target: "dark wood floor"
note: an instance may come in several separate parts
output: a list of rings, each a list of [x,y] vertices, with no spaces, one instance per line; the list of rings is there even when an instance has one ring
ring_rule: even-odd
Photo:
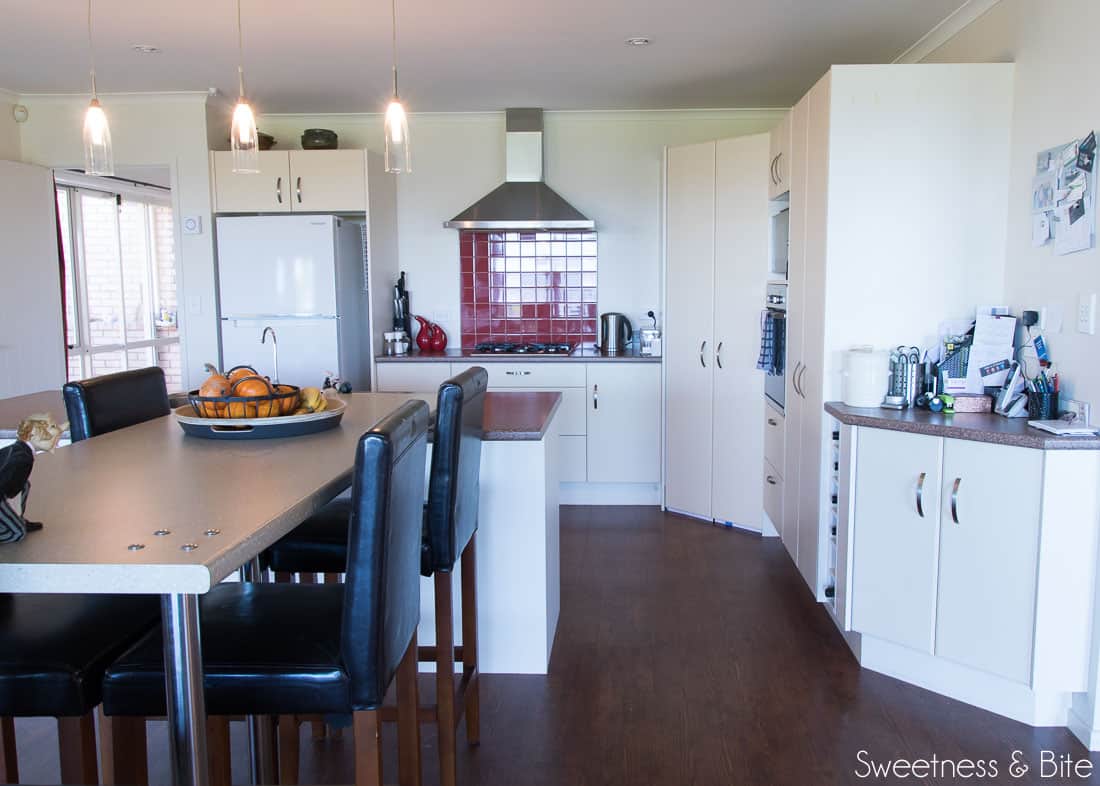
[[[1089,783],[1090,779],[1039,779],[1037,768],[1020,780],[1006,773],[1014,749],[1036,764],[1043,749],[1085,757],[1084,749],[1066,730],[1031,728],[859,668],[823,608],[816,604],[778,541],[711,527],[644,508],[569,507],[561,515],[562,612],[549,676],[485,676],[482,687],[483,744],[475,750],[459,744],[460,783],[466,786],[726,786],[730,784],[813,785],[883,782],[855,777],[859,750],[878,761],[896,758],[997,759],[1000,778],[908,780],[904,783]],[[353,779],[350,738],[313,743],[304,730],[302,783],[348,783]],[[52,721],[19,722],[23,782],[57,782]],[[152,733],[150,760],[154,783],[167,782],[163,724]],[[243,724],[234,724],[234,781],[247,781]],[[438,783],[433,733],[425,730],[425,783]],[[390,761],[387,782],[396,781],[395,762]],[[395,746],[391,729],[385,743]]]

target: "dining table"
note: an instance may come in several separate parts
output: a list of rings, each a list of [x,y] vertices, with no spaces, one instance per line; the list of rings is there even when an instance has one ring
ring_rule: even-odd
[[[259,580],[259,554],[351,485],[356,444],[362,434],[409,399],[433,397],[391,393],[353,393],[341,397],[347,403],[340,425],[330,430],[294,438],[239,440],[206,439],[185,435],[172,414],[37,455],[26,516],[45,525],[19,542],[0,546],[0,593],[154,594],[161,596],[172,783],[205,785],[208,781],[199,599],[211,588],[242,570]],[[269,719],[250,718],[254,781],[263,781],[272,774],[273,744]]]

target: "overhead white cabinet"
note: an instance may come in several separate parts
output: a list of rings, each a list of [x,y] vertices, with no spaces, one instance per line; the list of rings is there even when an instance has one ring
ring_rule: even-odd
[[[291,151],[262,151],[258,153],[259,173],[239,174],[232,172],[232,152],[216,151],[211,153],[215,199],[215,211],[219,213],[338,212],[365,212],[367,208],[367,181],[365,152],[361,150],[295,150]]]
[[[587,480],[596,483],[658,483],[660,479],[660,432],[654,425],[660,423],[660,380],[657,367],[650,364],[605,362],[588,364],[587,377],[589,405],[587,409]]]
[[[665,504],[671,510],[735,526],[760,530],[763,516],[764,414],[763,374],[755,369],[759,346],[759,315],[763,304],[768,265],[769,231],[768,198],[769,136],[757,135],[669,149],[667,153],[666,198],[666,267],[665,386],[666,461]]]
[[[933,437],[870,429],[861,431],[854,506],[857,518],[853,547],[859,567],[853,587],[852,625],[855,629],[926,652],[932,653],[936,598],[936,568],[943,440]]]
[[[770,134],[770,172],[769,197],[774,199],[789,191],[791,187],[791,170],[792,112],[787,112],[779,124]]]
[[[935,652],[939,656],[1020,682],[1029,682],[1034,627],[1043,463],[1042,451],[957,440],[945,440],[942,495]]]

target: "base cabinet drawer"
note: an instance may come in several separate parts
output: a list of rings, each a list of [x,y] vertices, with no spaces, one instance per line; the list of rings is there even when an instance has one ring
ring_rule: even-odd
[[[444,362],[377,363],[377,392],[420,393],[435,392],[451,375],[451,364]]]
[[[780,477],[784,477],[784,467],[785,457],[784,452],[785,428],[785,421],[783,415],[770,406],[765,406],[765,430],[764,453],[765,458],[772,468]]]
[[[782,521],[783,505],[783,476],[766,460],[764,466],[764,510],[774,525]]]
[[[510,388],[540,388],[554,390],[569,388],[584,388],[586,384],[586,370],[585,363],[554,361],[547,362],[521,362],[451,363],[453,373],[457,374],[466,369],[478,365],[486,369],[489,378],[488,383],[490,390]]]

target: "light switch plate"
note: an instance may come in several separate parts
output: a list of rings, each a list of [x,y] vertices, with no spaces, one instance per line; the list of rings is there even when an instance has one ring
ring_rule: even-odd
[[[1039,326],[1042,331],[1047,334],[1058,334],[1062,332],[1064,319],[1064,308],[1060,305],[1049,305],[1040,309],[1040,317]]]
[[[1096,332],[1096,313],[1097,297],[1096,293],[1082,293],[1079,297],[1077,321],[1077,332],[1092,335]]]
[[[199,215],[184,216],[181,223],[182,234],[198,235],[202,233],[202,217]]]

